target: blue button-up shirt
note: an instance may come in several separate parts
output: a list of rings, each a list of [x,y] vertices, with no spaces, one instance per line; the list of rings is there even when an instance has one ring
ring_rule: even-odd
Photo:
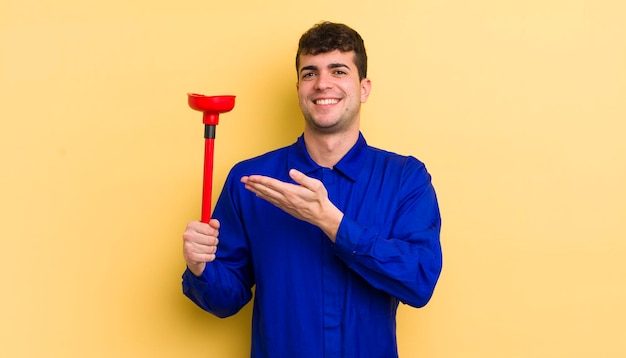
[[[227,317],[239,311],[254,295],[251,357],[313,358],[328,357],[397,357],[396,330],[396,312],[399,301],[417,307],[425,305],[431,297],[441,270],[442,258],[439,238],[441,221],[437,200],[430,176],[422,162],[413,157],[404,156],[370,147],[360,133],[357,144],[332,168],[319,167],[309,156],[302,136],[292,145],[237,164],[230,171],[212,216],[221,222],[217,259],[209,264],[199,278],[187,270],[183,275],[183,292],[193,301],[204,309],[220,317]],[[317,227],[293,217],[247,190],[240,181],[241,176],[259,174],[294,183],[287,174],[291,167],[322,181],[331,200],[344,214],[334,243]]]

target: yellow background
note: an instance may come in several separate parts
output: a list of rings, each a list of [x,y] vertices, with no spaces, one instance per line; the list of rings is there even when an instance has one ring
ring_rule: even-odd
[[[433,176],[443,215],[444,270],[432,301],[424,310],[401,307],[397,321],[401,357],[626,357],[626,139],[626,4],[619,0],[561,0],[315,1],[152,1],[2,0],[0,7],[0,287],[0,357],[242,357],[248,355],[250,306],[236,316],[222,321],[201,311],[181,294],[180,277],[184,267],[180,238],[186,222],[199,217],[203,147],[201,115],[186,106],[186,92],[238,95],[235,110],[220,117],[216,145],[215,191],[219,191],[229,167],[240,160],[293,142],[303,127],[296,101],[294,57],[299,35],[321,19],[345,22],[362,33],[368,50],[373,91],[363,111],[363,131],[370,144],[423,159]]]

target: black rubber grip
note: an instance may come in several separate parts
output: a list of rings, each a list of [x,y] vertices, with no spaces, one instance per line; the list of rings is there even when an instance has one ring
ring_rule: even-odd
[[[216,134],[216,126],[214,125],[205,125],[205,129],[204,138],[207,139],[214,139]]]

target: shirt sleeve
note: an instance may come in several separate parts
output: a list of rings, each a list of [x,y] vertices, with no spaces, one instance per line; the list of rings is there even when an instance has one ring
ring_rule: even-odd
[[[392,216],[382,225],[374,225],[358,222],[344,215],[339,227],[334,248],[336,254],[354,271],[375,288],[384,291],[405,303],[415,307],[421,307],[427,304],[432,296],[442,268],[442,255],[440,241],[441,219],[435,191],[431,182],[430,176],[423,165],[408,169],[402,175],[397,208]]]
[[[220,221],[220,241],[215,261],[206,263],[206,267],[201,276],[196,276],[187,268],[182,276],[182,283],[183,293],[201,308],[219,317],[227,317],[235,314],[251,300],[252,296],[253,277],[249,255],[249,250],[243,228],[237,214],[232,195],[237,195],[232,184],[232,175],[229,175],[216,205],[213,216]]]

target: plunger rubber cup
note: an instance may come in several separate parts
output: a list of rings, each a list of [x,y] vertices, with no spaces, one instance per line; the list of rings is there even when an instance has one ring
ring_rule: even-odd
[[[200,94],[188,93],[188,104],[192,109],[203,112],[203,122],[205,125],[205,131],[204,135],[205,139],[204,172],[203,185],[202,206],[201,221],[205,223],[209,223],[211,212],[212,186],[214,148],[214,143],[216,126],[219,122],[219,114],[231,111],[234,107],[235,101],[235,96],[230,95],[216,96],[205,96]]]
[[[203,123],[207,125],[217,125],[219,121],[219,114],[231,111],[234,107],[235,103],[235,96],[230,95],[216,96],[205,96],[200,94],[190,93],[188,95],[188,102],[190,107],[195,110],[203,112]]]

